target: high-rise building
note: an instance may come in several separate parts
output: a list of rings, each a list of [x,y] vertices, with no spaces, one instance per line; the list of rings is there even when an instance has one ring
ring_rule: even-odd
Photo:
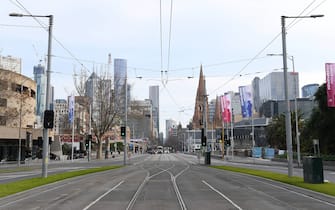
[[[283,72],[271,72],[259,81],[259,97],[261,102],[264,103],[265,101],[272,100],[283,100],[285,99],[284,76]],[[299,97],[299,81],[298,72],[288,72],[287,76],[288,90],[288,99],[294,99],[295,97]]]
[[[132,100],[130,104],[129,105],[130,109],[129,110],[127,123],[130,129],[130,138],[134,139],[147,138],[151,139],[153,135],[154,136],[158,136],[157,130],[155,131],[153,127],[152,110],[152,104],[151,100],[147,99],[145,100]]]
[[[68,105],[67,100],[63,99],[57,99],[55,100],[54,115],[54,134],[57,135],[64,133],[64,129],[68,128],[69,124],[69,123],[65,122],[68,120]]]
[[[93,119],[97,119],[98,117],[98,113],[94,111],[94,109],[95,111],[97,106],[98,108],[97,96],[98,95],[94,93],[98,90],[97,84],[99,80],[99,78],[95,72],[93,72],[86,81],[85,84],[85,97],[86,95],[89,99],[90,107],[91,105],[92,115]]]
[[[208,117],[209,123],[213,123],[216,109],[216,100],[218,99],[213,99],[209,102],[208,107],[208,115],[209,113]]]
[[[309,98],[314,96],[314,95],[317,91],[319,87],[319,84],[309,84],[302,87],[302,97],[305,98]]]
[[[45,105],[46,99],[46,76],[45,67],[40,64],[36,65],[38,66],[34,66],[33,72],[34,76],[34,80],[36,83],[36,91],[37,89],[36,96],[36,115],[40,117],[38,118],[41,118],[43,114],[46,107],[46,103]]]
[[[157,134],[159,134],[159,86],[150,86],[149,89],[149,99],[151,100],[152,106],[152,115],[154,127],[157,129]],[[158,136],[155,137],[158,138]]]
[[[116,58],[115,60],[114,58],[114,93],[120,107],[119,106],[119,110],[121,110],[121,112],[126,109],[125,108],[126,89],[127,87],[127,100],[128,105],[130,101],[130,97],[128,95],[128,94],[130,91],[128,89],[128,85],[126,86],[127,70],[127,60],[125,59]]]

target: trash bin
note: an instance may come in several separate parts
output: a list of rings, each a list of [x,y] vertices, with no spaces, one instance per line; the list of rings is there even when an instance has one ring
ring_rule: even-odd
[[[205,152],[205,163],[206,165],[210,165],[211,163],[211,152]]]
[[[304,182],[309,183],[317,184],[322,183],[324,182],[323,167],[322,158],[313,156],[309,156],[307,157],[303,157],[303,172]]]

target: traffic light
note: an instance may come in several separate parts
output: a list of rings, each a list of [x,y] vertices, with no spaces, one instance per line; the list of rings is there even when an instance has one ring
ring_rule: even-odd
[[[202,146],[206,146],[207,141],[207,137],[205,136],[203,136],[201,140],[201,142]]]
[[[207,137],[205,136],[205,132],[203,127],[201,130],[201,144],[202,146],[206,146],[207,141]]]
[[[126,127],[125,126],[121,126],[121,135],[122,137],[126,136]]]
[[[54,111],[52,110],[45,110],[44,115],[44,120],[43,125],[44,123],[44,128],[53,128],[54,124]]]
[[[86,149],[87,148],[89,147],[89,142],[92,141],[92,135],[87,135],[85,142]]]
[[[229,139],[225,139],[224,144],[227,146],[231,146],[231,141],[229,137],[227,138]]]

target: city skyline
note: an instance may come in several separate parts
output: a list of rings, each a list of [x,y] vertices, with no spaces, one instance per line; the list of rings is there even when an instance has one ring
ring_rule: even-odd
[[[335,33],[334,29],[329,27],[335,19],[332,10],[335,3],[331,1],[274,1],[270,2],[258,1],[253,2],[237,1],[193,1],[191,6],[186,2],[174,2],[173,9],[171,39],[171,51],[168,53],[169,33],[170,3],[162,3],[162,52],[160,48],[160,10],[158,2],[149,0],[144,2],[122,1],[96,3],[85,1],[80,4],[69,2],[27,1],[15,4],[11,1],[5,1],[0,10],[1,17],[0,28],[1,32],[0,39],[6,41],[0,44],[0,55],[5,56],[9,55],[22,58],[22,74],[32,78],[33,67],[45,59],[47,40],[47,34],[33,18],[14,18],[7,15],[13,12],[47,15],[54,14],[54,36],[51,69],[52,73],[51,83],[55,88],[55,99],[67,98],[74,90],[73,79],[74,69],[78,72],[82,68],[90,74],[94,70],[108,64],[108,54],[111,53],[111,57],[127,59],[128,65],[128,82],[133,88],[133,99],[144,99],[149,98],[148,90],[149,86],[159,85],[160,99],[160,130],[164,130],[165,119],[174,119],[184,125],[192,118],[200,65],[202,63],[210,100],[229,91],[238,92],[238,86],[250,85],[253,78],[257,76],[261,78],[275,69],[282,69],[282,57],[268,57],[266,54],[281,53],[280,22],[280,15],[298,15],[307,8],[301,15],[314,14],[325,14],[324,18],[300,20],[288,27],[287,35],[288,53],[295,57],[295,68],[299,75],[299,91],[301,96],[301,87],[307,84],[317,83],[321,84],[325,82],[324,63],[335,61],[335,47],[331,44]],[[289,71],[293,70],[290,61],[288,61]],[[40,21],[47,25],[46,19]],[[66,50],[70,51],[75,57],[71,56]],[[21,24],[26,27],[14,27]]]

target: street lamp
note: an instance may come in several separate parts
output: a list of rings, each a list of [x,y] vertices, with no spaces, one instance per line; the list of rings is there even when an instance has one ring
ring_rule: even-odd
[[[295,85],[294,89],[295,93],[294,101],[295,109],[295,117],[296,127],[295,125],[296,133],[297,150],[297,154],[298,166],[302,165],[301,164],[300,146],[299,132],[298,121],[297,98],[297,84],[296,77],[294,77]],[[288,56],[287,58],[292,61],[292,70],[295,74],[295,67],[294,60],[294,56],[290,55],[292,56]],[[283,56],[283,54],[267,54],[267,56]]]
[[[23,84],[29,79],[31,78],[27,78],[23,80],[20,85],[20,103],[19,108],[20,106],[19,111],[19,139],[18,146],[19,144],[18,149],[18,166],[20,166],[21,162],[21,154],[22,138],[21,134],[22,126],[22,106],[23,94],[22,96],[23,92]]]
[[[286,104],[285,123],[286,137],[286,141],[288,156],[288,176],[292,178],[293,170],[293,162],[292,143],[291,124],[290,107],[288,95],[288,91],[287,72],[287,59],[286,40],[286,36],[285,19],[288,18],[313,18],[322,17],[325,15],[311,15],[309,16],[281,16],[282,36],[282,52],[283,58],[284,78],[284,84],[285,100]]]
[[[47,72],[46,95],[46,106],[45,110],[50,110],[50,102],[51,104],[50,97],[50,82],[51,62],[51,55],[52,33],[53,19],[53,15],[28,15],[16,13],[10,13],[9,16],[14,17],[31,17],[35,18],[36,17],[49,18],[48,39],[48,44],[47,65],[47,69],[46,74]],[[48,135],[48,128],[44,128],[43,131],[43,151],[42,172],[42,177],[46,178],[47,177],[48,159],[49,148]]]

